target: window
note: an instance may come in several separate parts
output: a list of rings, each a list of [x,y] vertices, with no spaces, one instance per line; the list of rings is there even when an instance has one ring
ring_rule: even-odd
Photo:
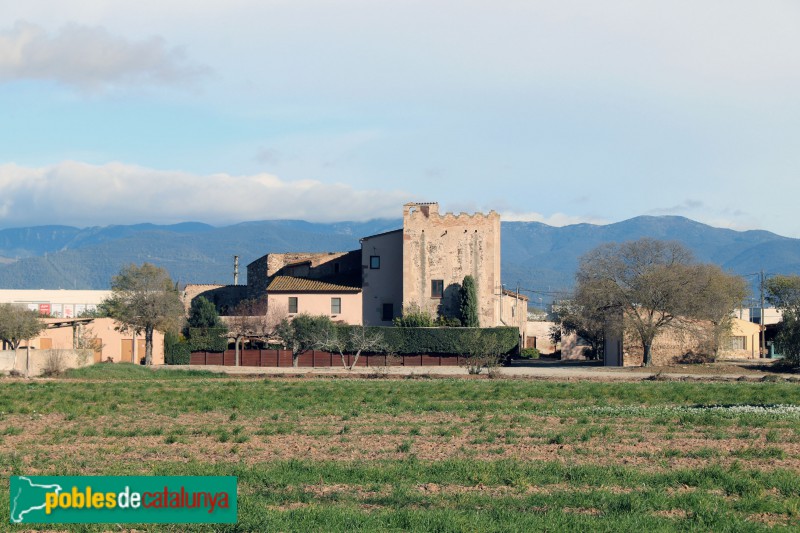
[[[730,350],[746,350],[746,336],[731,336],[730,339]]]
[[[431,298],[442,298],[444,289],[443,280],[432,280],[431,285]]]
[[[341,314],[341,298],[336,297],[332,297],[334,298],[331,298],[331,315],[336,315]]]
[[[379,269],[380,267],[380,256],[378,256],[372,255],[374,256],[370,256],[370,269]]]
[[[391,303],[384,303],[382,307],[382,321],[387,322],[392,321],[394,317],[393,304]]]
[[[291,313],[297,313],[298,311],[298,298],[296,297],[289,297],[288,300],[288,312]]]

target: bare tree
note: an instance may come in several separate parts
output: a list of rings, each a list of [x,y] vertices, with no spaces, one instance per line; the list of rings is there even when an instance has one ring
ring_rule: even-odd
[[[578,270],[576,296],[592,310],[622,310],[628,326],[639,336],[643,351],[643,365],[650,366],[652,359],[652,343],[657,334],[667,327],[678,328],[692,320],[709,320],[716,324],[720,331],[724,331],[726,316],[730,314],[738,301],[741,287],[737,280],[710,265],[699,265],[694,262],[690,252],[679,243],[645,239],[619,244],[615,243],[603,245],[582,256]]]
[[[321,336],[318,345],[325,350],[339,353],[343,367],[349,370],[355,368],[362,352],[376,353],[385,351],[386,347],[382,333],[370,329],[364,326],[358,326],[338,327],[334,326],[320,332]],[[346,361],[346,352],[353,354],[353,360],[349,366]]]
[[[491,369],[498,366],[500,358],[501,346],[496,334],[482,334],[480,329],[474,327],[465,338],[463,347],[465,358],[464,366],[466,366],[468,373],[476,375],[481,373],[483,368]]]
[[[228,327],[228,336],[234,339],[236,358],[236,366],[240,366],[240,351],[241,341],[246,338],[268,340],[274,333],[281,320],[287,316],[287,308],[281,304],[274,303],[268,307],[266,297],[244,300],[235,306],[232,315],[225,320]]]
[[[261,322],[261,316],[266,315],[267,307],[266,297],[259,299],[247,299],[238,303],[234,308],[231,316],[227,317],[226,323],[228,328],[227,336],[234,339],[235,357],[235,365],[240,367],[240,344],[243,339],[247,337],[253,337],[261,334],[260,328]]]
[[[702,320],[706,320],[711,324],[708,333],[709,347],[716,359],[717,355],[724,340],[729,337],[733,323],[733,310],[741,305],[750,292],[747,282],[740,276],[727,273],[715,265],[695,265],[695,304],[694,316]]]

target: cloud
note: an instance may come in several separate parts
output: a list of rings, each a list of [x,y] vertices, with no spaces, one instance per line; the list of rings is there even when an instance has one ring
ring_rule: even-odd
[[[661,207],[648,210],[648,214],[655,215],[676,215],[680,214],[682,215],[696,210],[705,209],[705,205],[703,201],[692,199],[685,199],[682,203],[668,207]]]
[[[546,216],[540,213],[533,212],[523,213],[504,211],[501,215],[503,221],[536,222],[540,222],[552,226],[559,227],[584,223],[602,225],[610,223],[607,220],[596,217],[586,216],[577,216],[560,213],[556,213]]]
[[[49,80],[76,87],[83,91],[95,91],[124,86],[159,85],[180,85],[193,82],[199,77],[208,73],[208,69],[187,64],[184,52],[179,48],[168,48],[164,40],[158,37],[133,42],[112,34],[102,27],[94,27],[71,24],[64,26],[54,34],[50,34],[43,27],[24,21],[19,21],[9,30],[0,32],[0,81],[31,80]]]
[[[237,175],[225,174],[197,175],[185,172],[158,170],[120,163],[94,165],[66,160],[56,165],[40,168],[33,168],[10,164],[0,165],[0,226],[9,227],[32,225],[59,224],[81,226],[136,223],[140,222],[171,223],[194,220],[216,224],[223,224],[249,220],[280,219],[299,219],[322,222],[399,216],[402,204],[410,199],[410,195],[401,191],[361,190],[339,183],[325,183],[314,180],[284,181],[271,174]]]

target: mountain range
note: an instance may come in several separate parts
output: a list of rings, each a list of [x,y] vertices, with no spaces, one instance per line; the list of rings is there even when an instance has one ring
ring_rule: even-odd
[[[359,248],[359,238],[401,227],[400,219],[380,219],[364,222],[314,223],[294,220],[258,221],[220,227],[194,222],[171,225],[146,224],[82,228],[66,226],[41,226],[0,230],[0,289],[107,289],[112,278],[124,264],[149,262],[166,268],[178,283],[233,283],[233,255],[240,256],[240,284],[246,281],[246,264],[267,253],[301,251],[343,251]],[[553,296],[571,289],[580,255],[603,243],[633,240],[643,237],[679,241],[692,250],[699,261],[716,263],[726,270],[745,275],[756,273],[763,269],[770,273],[800,273],[800,239],[787,238],[765,231],[739,231],[712,227],[686,218],[673,216],[642,216],[609,225],[581,224],[557,227],[535,222],[502,222],[502,278],[507,289],[519,288],[536,300],[549,301]]]

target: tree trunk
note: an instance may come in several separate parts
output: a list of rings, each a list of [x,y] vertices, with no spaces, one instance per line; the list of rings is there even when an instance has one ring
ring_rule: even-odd
[[[353,359],[352,363],[349,368],[349,370],[353,370],[359,358],[361,351],[362,350],[358,350],[354,356]]]
[[[12,370],[16,371],[16,365],[18,358],[18,344],[17,344],[15,345],[14,346],[14,359],[13,363]]]
[[[150,367],[152,364],[153,337],[153,327],[145,327],[145,365]]]
[[[341,360],[343,368],[348,369],[350,369],[346,363],[345,356],[344,352],[340,352]]]
[[[294,353],[294,351],[292,355],[293,359],[292,363],[293,367],[297,368],[298,366],[299,353]]]
[[[651,366],[652,360],[652,356],[651,351],[652,343],[645,342],[643,345],[643,366],[647,367]]]
[[[240,339],[242,339],[239,336],[235,337],[235,366],[240,366]]]
[[[30,378],[30,341],[29,339],[26,348],[26,378]]]

